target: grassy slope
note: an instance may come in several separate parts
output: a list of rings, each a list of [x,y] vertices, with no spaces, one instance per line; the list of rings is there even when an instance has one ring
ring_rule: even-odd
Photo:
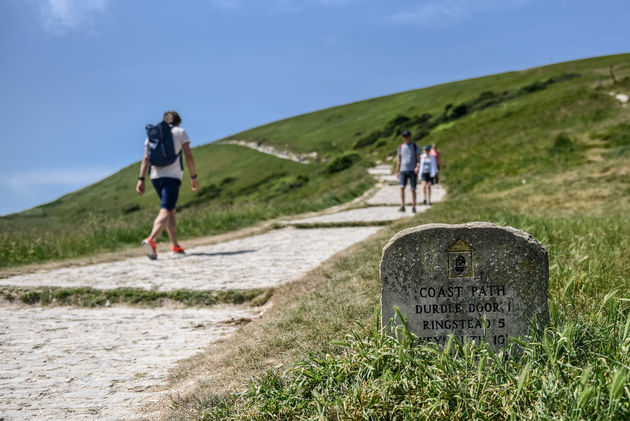
[[[194,149],[201,189],[196,193],[191,192],[188,177],[184,179],[178,203],[178,236],[182,239],[228,231],[281,215],[322,209],[350,200],[365,191],[373,182],[360,164],[337,174],[327,174],[325,164],[303,165],[237,146],[209,144]],[[45,205],[0,219],[0,267],[56,259],[88,255],[97,252],[135,246],[149,233],[159,202],[151,186],[147,186],[147,193],[141,197],[134,191],[139,165],[133,164],[106,179]]]
[[[331,157],[351,149],[357,140],[381,128],[398,115],[414,116],[429,113],[436,119],[443,114],[446,106],[469,102],[485,91],[518,93],[520,88],[563,74],[577,73],[582,77],[551,85],[545,90],[519,96],[466,117],[475,118],[491,115],[494,119],[488,122],[490,131],[503,130],[505,136],[497,146],[514,145],[526,158],[520,162],[528,166],[541,156],[545,159],[548,144],[541,148],[540,139],[552,143],[554,134],[547,130],[553,119],[544,127],[532,124],[531,108],[542,106],[565,122],[554,126],[554,130],[580,131],[579,112],[565,120],[562,109],[570,101],[585,101],[583,89],[591,89],[599,77],[608,78],[607,64],[624,63],[624,56],[613,56],[461,81],[369,100],[307,114],[249,130],[230,137],[276,145],[279,151],[287,145],[296,152],[316,151],[323,157]],[[182,239],[236,229],[279,215],[319,209],[352,199],[371,184],[361,169],[355,168],[346,173],[331,177],[324,176],[322,164],[307,167],[228,145],[207,145],[195,148],[202,189],[199,195],[192,196],[186,179],[181,193],[179,234]],[[0,267],[85,255],[133,246],[149,231],[155,208],[155,198],[151,189],[140,199],[133,191],[138,165],[133,164],[107,179],[32,210],[0,219]],[[460,135],[462,126],[459,119],[434,128],[430,136],[420,142],[438,142],[446,156],[470,156],[471,160],[462,164],[468,169],[451,189],[469,186],[480,181],[497,168],[477,172],[474,164],[487,165],[482,158],[489,152],[459,150],[477,145],[478,138]],[[378,159],[390,157],[399,141],[395,133],[372,146],[358,149],[363,156]],[[478,130],[477,136],[497,140],[498,134]],[[308,184],[296,179],[300,174],[309,178]],[[589,95],[604,96],[604,92],[587,91]],[[513,162],[504,162],[499,165],[510,165],[522,172]],[[620,65],[617,69],[620,79],[625,69]],[[552,109],[555,100],[560,108]],[[607,107],[601,103],[592,107]],[[515,153],[511,160],[518,159]]]
[[[396,115],[409,112],[410,107],[439,114],[446,104],[470,100],[484,90],[512,90],[563,73],[577,73],[581,76],[493,106],[433,129],[426,141],[439,144],[447,164],[443,174],[450,198],[408,222],[401,222],[328,262],[297,283],[283,287],[274,297],[275,305],[262,321],[242,328],[236,335],[181,365],[172,375],[173,384],[198,379],[201,385],[174,404],[173,419],[390,419],[395,415],[402,419],[524,419],[622,419],[630,416],[630,235],[630,115],[608,91],[630,93],[629,78],[613,86],[607,77],[609,65],[614,64],[618,80],[630,77],[630,55],[585,60],[456,83],[340,107],[319,113],[322,120],[338,113],[349,126],[337,122],[317,137],[297,137],[296,143],[305,150],[355,132],[379,130]],[[379,302],[378,264],[382,248],[395,232],[407,227],[430,222],[459,223],[480,219],[519,228],[531,233],[550,250],[551,327],[518,358],[503,361],[484,348],[457,347],[458,358],[438,352],[430,346],[418,348],[384,338],[375,331],[374,314]],[[289,120],[244,133],[237,138],[285,143],[299,130],[297,121]],[[297,118],[314,128],[327,125],[312,114]],[[243,395],[229,392],[246,388],[253,375],[257,379]],[[332,344],[354,331],[344,346]],[[358,116],[365,117],[365,127],[360,127]]]
[[[608,70],[604,63],[618,64],[628,60],[626,56],[620,55],[603,59],[597,58],[521,71],[506,73],[450,83],[367,100],[298,116],[245,131],[229,137],[235,139],[260,142],[282,148],[287,144],[293,150],[300,152],[318,151],[324,155],[349,149],[358,138],[380,128],[397,115],[402,114],[409,115],[427,113],[439,115],[447,104],[455,104],[472,99],[482,92],[490,90],[496,92],[517,88],[563,73],[575,72],[587,77],[592,83],[597,80],[598,74],[607,79]]]

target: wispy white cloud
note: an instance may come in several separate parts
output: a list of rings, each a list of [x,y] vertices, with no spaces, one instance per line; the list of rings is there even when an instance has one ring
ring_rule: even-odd
[[[20,173],[6,174],[1,177],[11,190],[18,192],[25,192],[35,188],[40,188],[48,186],[64,186],[76,188],[90,184],[104,178],[112,173],[111,169],[99,168],[80,168],[78,169],[53,169],[32,171]]]
[[[102,13],[106,11],[109,0],[30,0],[38,9],[43,24],[46,30],[53,32],[66,32],[72,30],[84,29],[92,27],[94,16]]]
[[[386,18],[389,22],[414,24],[429,27],[446,27],[458,22],[469,19],[481,13],[486,13],[501,12],[518,7],[531,1],[532,0],[442,0],[440,1],[430,1],[410,9],[393,14]]]

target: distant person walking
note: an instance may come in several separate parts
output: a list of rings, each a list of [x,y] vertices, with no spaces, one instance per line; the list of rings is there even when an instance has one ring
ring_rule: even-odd
[[[403,131],[402,135],[403,139],[403,143],[399,145],[397,153],[396,172],[396,176],[399,177],[401,189],[401,206],[399,211],[405,212],[405,188],[409,180],[412,197],[412,212],[416,214],[416,197],[417,177],[419,169],[419,164],[420,152],[418,146],[411,141],[411,133],[408,131]]]
[[[429,152],[435,159],[437,167],[437,172],[433,180],[433,183],[437,185],[439,182],[440,161],[440,154],[439,150],[437,150],[436,144],[432,144],[431,147],[430,152]]]
[[[170,240],[172,253],[184,255],[184,250],[177,241],[176,228],[176,205],[184,169],[182,159],[182,151],[186,158],[186,164],[191,175],[192,187],[193,192],[198,190],[198,183],[194,160],[190,148],[190,141],[188,135],[184,129],[179,127],[182,119],[176,111],[166,111],[163,116],[163,122],[154,128],[162,127],[166,130],[170,130],[174,154],[177,158],[170,164],[162,166],[150,164],[155,161],[150,155],[155,153],[152,148],[158,149],[154,143],[150,144],[150,138],[146,137],[144,156],[142,160],[136,190],[140,196],[145,193],[145,176],[150,166],[150,175],[151,181],[161,201],[160,210],[154,221],[153,228],[149,236],[141,242],[150,259],[157,259],[157,243],[165,227]],[[146,130],[149,132],[149,125]],[[170,143],[167,140],[164,144]]]
[[[432,205],[431,198],[431,187],[433,183],[433,178],[438,174],[437,164],[434,156],[429,153],[431,148],[429,144],[424,147],[424,152],[420,158],[421,179],[424,198],[423,203],[425,205]]]

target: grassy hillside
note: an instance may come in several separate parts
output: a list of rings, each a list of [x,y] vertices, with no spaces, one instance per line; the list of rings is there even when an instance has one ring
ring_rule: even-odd
[[[437,143],[444,154],[451,194],[478,189],[508,190],[521,182],[522,177],[557,170],[555,166],[545,167],[545,162],[569,168],[578,166],[587,151],[590,160],[605,159],[611,154],[626,155],[627,140],[624,136],[623,114],[618,102],[608,94],[611,82],[608,66],[615,65],[618,91],[627,90],[628,55],[621,55],[574,62],[456,82],[336,107],[280,121],[236,134],[230,138],[262,143],[301,153],[318,152],[320,158],[329,159],[352,150],[371,160],[392,159],[402,129],[411,129],[418,143]],[[182,239],[234,229],[280,215],[320,209],[355,197],[369,187],[371,181],[361,166],[330,175],[322,163],[304,166],[233,146],[212,144],[195,148],[202,190],[194,196],[184,181],[180,205],[180,235]],[[157,203],[152,190],[140,199],[133,190],[139,164],[133,164],[107,179],[32,210],[0,218],[0,267],[84,255],[134,246],[148,233]],[[569,210],[574,206],[586,206],[583,200],[561,201]],[[484,183],[501,176],[499,185]]]
[[[364,155],[387,158],[397,141],[396,131],[411,123],[413,132],[426,131],[420,143],[437,143],[447,163],[442,175],[449,194],[448,200],[409,221],[401,222],[328,262],[298,282],[281,288],[274,296],[275,305],[260,322],[249,325],[203,354],[191,359],[171,374],[172,387],[200,379],[198,387],[173,403],[172,419],[501,419],[630,419],[630,110],[609,93],[630,93],[630,54],[579,61],[449,84],[353,104],[299,117],[245,132],[233,138],[282,145],[294,137],[296,150],[324,149],[334,141],[339,150],[354,148]],[[551,326],[523,346],[521,355],[506,360],[483,347],[453,343],[449,354],[431,345],[413,347],[411,337],[402,331],[397,340],[382,335],[375,320],[380,291],[378,268],[383,245],[399,230],[425,223],[460,223],[479,220],[513,226],[531,233],[549,250]],[[375,132],[379,135],[361,144],[356,140]],[[616,84],[609,76],[609,66],[614,65]],[[303,126],[319,132],[317,137]]]
[[[363,192],[373,184],[364,167],[370,162],[358,162],[343,171],[331,172],[327,164],[304,165],[257,152],[247,148],[229,145],[208,144],[194,149],[201,189],[195,193],[191,191],[188,175],[184,178],[178,203],[178,236],[182,239],[213,234],[236,229],[278,216],[322,209],[350,200]],[[151,185],[147,186],[147,192],[141,197],[134,191],[140,164],[136,163],[103,180],[48,204],[20,213],[0,218],[0,267],[86,255],[129,247],[136,247],[149,233],[160,203]]]
[[[368,100],[318,111],[262,126],[229,137],[236,139],[260,142],[282,148],[288,145],[293,150],[300,152],[316,151],[325,155],[349,149],[359,140],[378,130],[382,130],[399,116],[418,117],[428,114],[435,120],[442,116],[449,105],[450,116],[459,105],[472,102],[490,91],[495,98],[486,98],[485,103],[507,107],[514,111],[531,101],[527,94],[547,90],[555,92],[582,86],[596,87],[600,79],[603,87],[610,79],[608,65],[616,65],[617,79],[622,79],[623,71],[627,71],[627,55],[584,60],[455,82]],[[551,79],[557,79],[555,83],[544,85]],[[533,103],[540,101],[540,97],[534,97]],[[570,76],[580,76],[571,81]],[[563,83],[563,78],[569,79],[568,83]],[[497,100],[502,97],[500,105]],[[378,148],[381,153],[384,148]]]

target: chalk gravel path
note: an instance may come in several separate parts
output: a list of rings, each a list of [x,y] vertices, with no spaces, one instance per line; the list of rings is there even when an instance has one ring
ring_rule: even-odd
[[[150,290],[168,291],[181,289],[210,290],[265,288],[275,287],[297,279],[336,253],[366,238],[377,231],[379,227],[350,227],[346,228],[320,228],[304,230],[289,228],[274,230],[262,234],[217,244],[188,249],[186,257],[173,257],[167,254],[153,261],[143,257],[79,267],[73,267],[0,279],[0,285],[33,287],[45,285],[59,287],[78,287],[87,286],[99,289],[111,289],[123,287],[132,287]]]
[[[105,310],[60,307],[50,308],[24,308],[2,307],[0,311],[0,357],[0,419],[10,420],[131,420],[140,418],[137,410],[159,398],[159,387],[164,383],[168,369],[172,368],[179,359],[202,351],[211,339],[223,336],[237,327],[228,321],[237,318],[251,318],[257,316],[254,310],[228,308],[164,310],[116,307]]]
[[[168,371],[181,359],[192,356],[238,327],[240,321],[262,317],[263,309],[229,306],[193,309],[160,308],[152,309],[117,307],[91,309],[67,307],[31,307],[0,303],[0,420],[131,420],[150,419],[141,411],[163,395]],[[143,257],[114,262],[52,270],[0,279],[0,285],[28,287],[54,286],[63,287],[89,286],[100,289],[131,287],[159,290],[189,289],[208,290],[263,288],[274,287],[297,279],[336,253],[370,236],[381,228],[374,226],[298,229],[289,226],[261,234],[217,244],[188,249],[186,257],[175,258],[165,255],[153,262]],[[374,175],[382,181],[369,204],[381,205],[341,211],[323,216],[326,222],[363,222],[374,220],[373,214],[378,213],[378,220],[393,220],[410,215],[398,212],[396,207],[373,199],[400,191],[391,184],[386,166]],[[304,218],[303,224],[323,222],[315,218]]]

